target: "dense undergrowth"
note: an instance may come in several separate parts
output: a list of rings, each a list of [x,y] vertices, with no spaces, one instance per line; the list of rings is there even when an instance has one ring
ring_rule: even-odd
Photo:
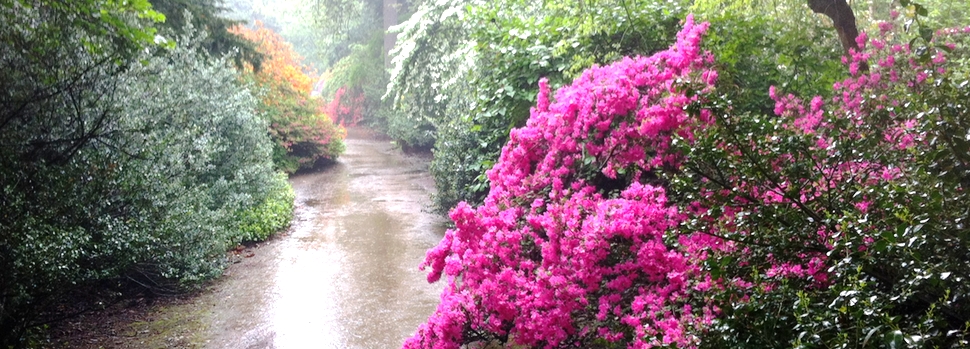
[[[184,27],[163,26],[164,13],[155,12],[147,1],[2,1],[0,9],[0,171],[0,348],[40,345],[46,324],[64,317],[63,310],[84,311],[126,294],[173,294],[198,287],[204,281],[220,275],[226,262],[226,251],[242,242],[262,240],[288,226],[293,213],[293,192],[283,171],[311,165],[322,158],[333,159],[342,151],[343,130],[324,115],[322,102],[309,99],[309,88],[294,88],[293,80],[311,80],[285,52],[261,51],[262,57],[222,55],[225,45],[239,44],[244,51],[260,47],[226,31],[227,21],[198,11],[216,11],[213,6],[191,7],[179,17]],[[198,23],[224,30],[213,36],[193,26]],[[161,8],[187,10],[178,4]]]

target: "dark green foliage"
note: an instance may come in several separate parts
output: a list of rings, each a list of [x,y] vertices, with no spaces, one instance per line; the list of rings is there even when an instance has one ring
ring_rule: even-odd
[[[772,115],[774,106],[768,95],[769,86],[774,86],[805,96],[830,95],[832,83],[845,74],[846,70],[840,60],[842,53],[836,37],[826,28],[814,23],[802,23],[800,27],[761,15],[752,10],[742,11],[734,10],[698,18],[712,22],[711,29],[705,41],[705,47],[714,55],[719,74],[718,89],[721,94],[730,96],[733,110],[737,113],[749,112],[766,115]]]
[[[717,105],[719,120],[686,149],[691,155],[685,170],[687,176],[674,177],[670,185],[687,202],[697,199],[698,187],[712,191],[712,211],[689,224],[694,231],[713,229],[704,219],[722,217],[730,206],[736,229],[725,229],[728,239],[747,247],[739,264],[735,254],[708,259],[709,270],[717,276],[751,281],[755,288],[739,288],[721,296],[724,307],[718,325],[701,341],[705,348],[903,348],[966,348],[970,324],[967,280],[970,276],[970,235],[964,222],[970,218],[966,189],[970,176],[966,131],[970,125],[970,109],[963,101],[970,100],[967,38],[963,36],[954,48],[946,48],[946,70],[918,70],[931,76],[925,84],[914,83],[916,72],[903,57],[894,68],[900,76],[899,82],[883,89],[865,90],[858,115],[848,114],[835,102],[825,107],[825,120],[834,126],[817,129],[831,139],[829,147],[816,147],[816,138],[783,126],[788,117],[747,113],[733,115],[725,111],[726,104]],[[780,280],[771,276],[768,267],[784,262],[803,263],[814,253],[824,253],[827,282],[821,287],[810,279]],[[925,140],[903,150],[884,138],[903,120],[914,120],[914,134],[925,134]],[[889,173],[902,173],[900,179],[881,183],[888,175],[882,171],[863,171],[841,178],[830,172],[847,164],[888,164]],[[797,204],[770,204],[745,199],[750,187],[776,188]],[[909,33],[896,33],[898,42],[914,42],[915,62],[928,63],[936,45],[922,42],[916,29]],[[831,184],[821,197],[811,198],[811,193],[828,180]],[[723,152],[723,144],[743,145],[738,152]],[[837,233],[820,240],[821,230]],[[936,42],[951,41],[952,37],[938,38]],[[864,118],[864,122],[854,123],[852,118]]]
[[[169,292],[191,286],[220,273],[226,247],[258,230],[240,225],[256,211],[287,215],[279,177],[273,172],[265,123],[255,114],[256,102],[225,60],[212,58],[200,52],[198,39],[191,35],[179,38],[179,46],[169,51],[131,49],[146,46],[148,42],[123,43],[127,36],[83,22],[59,21],[85,9],[78,1],[60,6],[31,7],[4,3],[0,10],[0,91],[0,216],[0,347],[23,346],[31,328],[47,320],[53,304],[76,288],[121,283],[138,284],[154,292]],[[134,10],[117,15],[130,21],[126,32],[139,32]],[[260,229],[281,226],[278,219]],[[105,28],[119,28],[121,23],[113,23]]]
[[[243,61],[251,64],[258,70],[263,57],[257,52],[255,44],[229,32],[230,28],[243,22],[226,18],[227,7],[224,0],[151,0],[153,8],[159,12],[165,14],[166,20],[160,26],[171,32],[179,32],[189,24],[198,29],[208,33],[200,46],[215,57],[232,53],[237,66],[241,67]]]
[[[68,266],[98,263],[99,255],[85,255],[79,246],[91,243],[99,244],[106,239],[100,232],[105,227],[124,218],[127,213],[117,193],[120,182],[117,178],[104,178],[104,173],[113,173],[117,167],[110,155],[100,151],[81,152],[88,148],[104,149],[115,145],[112,123],[118,110],[114,104],[120,94],[118,81],[108,79],[125,71],[128,57],[151,41],[151,32],[132,21],[140,11],[105,4],[99,1],[63,3],[4,1],[0,7],[0,106],[0,181],[3,193],[0,197],[0,273],[0,348],[19,344],[36,313],[33,305],[80,279],[98,277],[100,270],[79,270]],[[105,13],[101,18],[94,15],[102,5]]]
[[[155,30],[146,24],[165,21],[164,15],[152,10],[151,4],[146,0],[136,0],[120,2],[97,0],[54,1],[49,0],[2,0],[0,4],[1,17],[6,27],[2,37],[5,43],[22,45],[31,44],[33,54],[51,53],[60,44],[72,46],[79,45],[91,53],[107,55],[128,55],[153,43]],[[72,28],[66,31],[62,28]],[[32,22],[26,19],[37,20]]]

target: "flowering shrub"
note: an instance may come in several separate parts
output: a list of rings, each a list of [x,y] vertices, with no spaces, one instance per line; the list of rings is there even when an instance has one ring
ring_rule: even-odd
[[[331,101],[325,105],[326,114],[331,115],[335,123],[344,126],[355,126],[363,119],[363,111],[364,95],[361,93],[356,93],[352,91],[349,94],[346,87],[341,87],[335,92]]]
[[[734,281],[718,297],[723,308],[714,328],[717,332],[705,337],[704,347],[903,347],[966,347],[968,325],[967,237],[965,228],[967,168],[961,165],[966,154],[967,107],[959,102],[967,100],[965,67],[947,65],[949,55],[966,56],[966,48],[932,42],[924,47],[902,43],[892,23],[882,23],[876,39],[859,36],[860,52],[854,51],[843,60],[851,76],[834,84],[834,97],[805,100],[770,89],[776,116],[734,115],[729,108],[718,109],[716,122],[684,139],[679,150],[686,154],[682,173],[670,175],[670,188],[692,212],[684,227],[687,231],[701,231],[731,242],[736,248],[712,251],[704,265],[713,277]]]
[[[429,254],[423,266],[432,268],[428,281],[437,281],[444,273],[449,281],[437,311],[404,348],[455,348],[464,343],[497,341],[503,343],[548,348],[620,341],[636,348],[662,345],[693,346],[698,343],[697,330],[711,323],[717,308],[690,295],[710,288],[710,280],[702,276],[695,246],[708,240],[704,237],[682,236],[678,242],[664,235],[679,225],[684,216],[667,202],[666,191],[651,180],[651,170],[678,165],[680,157],[667,151],[675,133],[685,133],[710,115],[702,111],[701,121],[690,117],[685,108],[698,102],[700,97],[684,95],[685,90],[703,91],[710,90],[717,74],[706,66],[711,62],[697,47],[707,24],[695,24],[690,16],[673,47],[650,57],[628,58],[606,67],[594,67],[557,93],[555,102],[550,101],[548,83],[541,81],[538,102],[525,128],[513,130],[498,163],[487,173],[492,187],[483,205],[475,209],[462,202],[450,214],[456,225]]]
[[[450,214],[456,225],[428,255],[422,267],[430,267],[429,282],[445,276],[448,282],[437,310],[403,346],[407,348],[454,348],[470,343],[533,347],[902,347],[967,347],[970,307],[967,189],[970,180],[969,99],[967,29],[939,32],[957,44],[902,42],[892,23],[881,24],[877,40],[860,35],[859,48],[843,60],[851,76],[835,84],[832,98],[813,97],[808,101],[770,89],[775,115],[735,114],[727,98],[711,98],[717,76],[709,55],[697,49],[706,24],[696,25],[689,16],[675,46],[648,58],[628,58],[608,66],[591,68],[550,100],[548,83],[541,81],[537,104],[526,126],[512,131],[498,163],[488,173],[490,192],[480,208],[461,203]]]
[[[260,98],[260,112],[269,122],[270,134],[276,145],[274,149],[273,160],[277,167],[287,172],[293,172],[300,169],[313,167],[319,160],[333,160],[344,150],[342,141],[345,131],[323,112],[324,106],[321,101],[310,97],[313,82],[306,71],[310,70],[300,62],[302,58],[276,33],[257,22],[255,28],[236,26],[230,31],[257,44],[259,52],[265,56],[258,69],[249,65],[246,70],[248,76],[262,91]]]

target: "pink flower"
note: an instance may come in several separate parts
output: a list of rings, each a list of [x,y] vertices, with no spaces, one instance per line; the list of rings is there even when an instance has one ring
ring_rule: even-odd
[[[878,25],[880,32],[884,35],[889,32],[893,29],[893,26],[891,22],[879,22]]]
[[[677,166],[680,156],[670,151],[673,136],[690,134],[691,127],[712,121],[710,116],[693,120],[684,110],[700,96],[687,97],[678,84],[701,85],[700,91],[711,91],[717,76],[709,56],[700,51],[700,40],[708,24],[695,24],[690,16],[672,48],[649,57],[626,58],[608,66],[589,68],[571,84],[558,90],[553,102],[546,79],[540,81],[536,104],[525,127],[512,131],[496,165],[487,173],[491,189],[483,205],[474,209],[463,202],[449,213],[456,227],[448,231],[440,244],[429,252],[421,268],[430,267],[429,282],[449,275],[441,305],[424,326],[405,344],[405,348],[456,348],[463,344],[465,329],[508,335],[520,346],[556,347],[578,332],[595,333],[608,340],[622,340],[623,333],[607,327],[583,328],[574,317],[594,306],[596,319],[616,317],[642,335],[635,343],[664,343],[688,346],[696,342],[687,338],[684,331],[710,324],[699,319],[714,312],[705,306],[700,314],[681,306],[701,273],[698,264],[664,243],[664,233],[680,225],[683,216],[667,202],[665,189],[632,181],[611,199],[580,175],[591,167],[616,180],[621,170],[634,178],[659,166]],[[718,284],[707,278],[699,289],[709,290]],[[625,241],[630,245],[619,250],[611,241]]]

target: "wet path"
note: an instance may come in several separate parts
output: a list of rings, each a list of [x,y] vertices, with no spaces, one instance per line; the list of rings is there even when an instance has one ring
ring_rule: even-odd
[[[289,233],[263,245],[226,271],[229,275],[214,286],[205,298],[209,320],[205,347],[211,348],[397,348],[436,307],[441,285],[427,285],[424,273],[416,269],[426,250],[434,246],[443,234],[444,223],[441,218],[425,212],[433,182],[427,172],[427,160],[402,155],[389,141],[379,139],[362,130],[351,130],[346,141],[347,149],[337,164],[321,172],[296,176],[290,180],[296,192],[296,217]]]

